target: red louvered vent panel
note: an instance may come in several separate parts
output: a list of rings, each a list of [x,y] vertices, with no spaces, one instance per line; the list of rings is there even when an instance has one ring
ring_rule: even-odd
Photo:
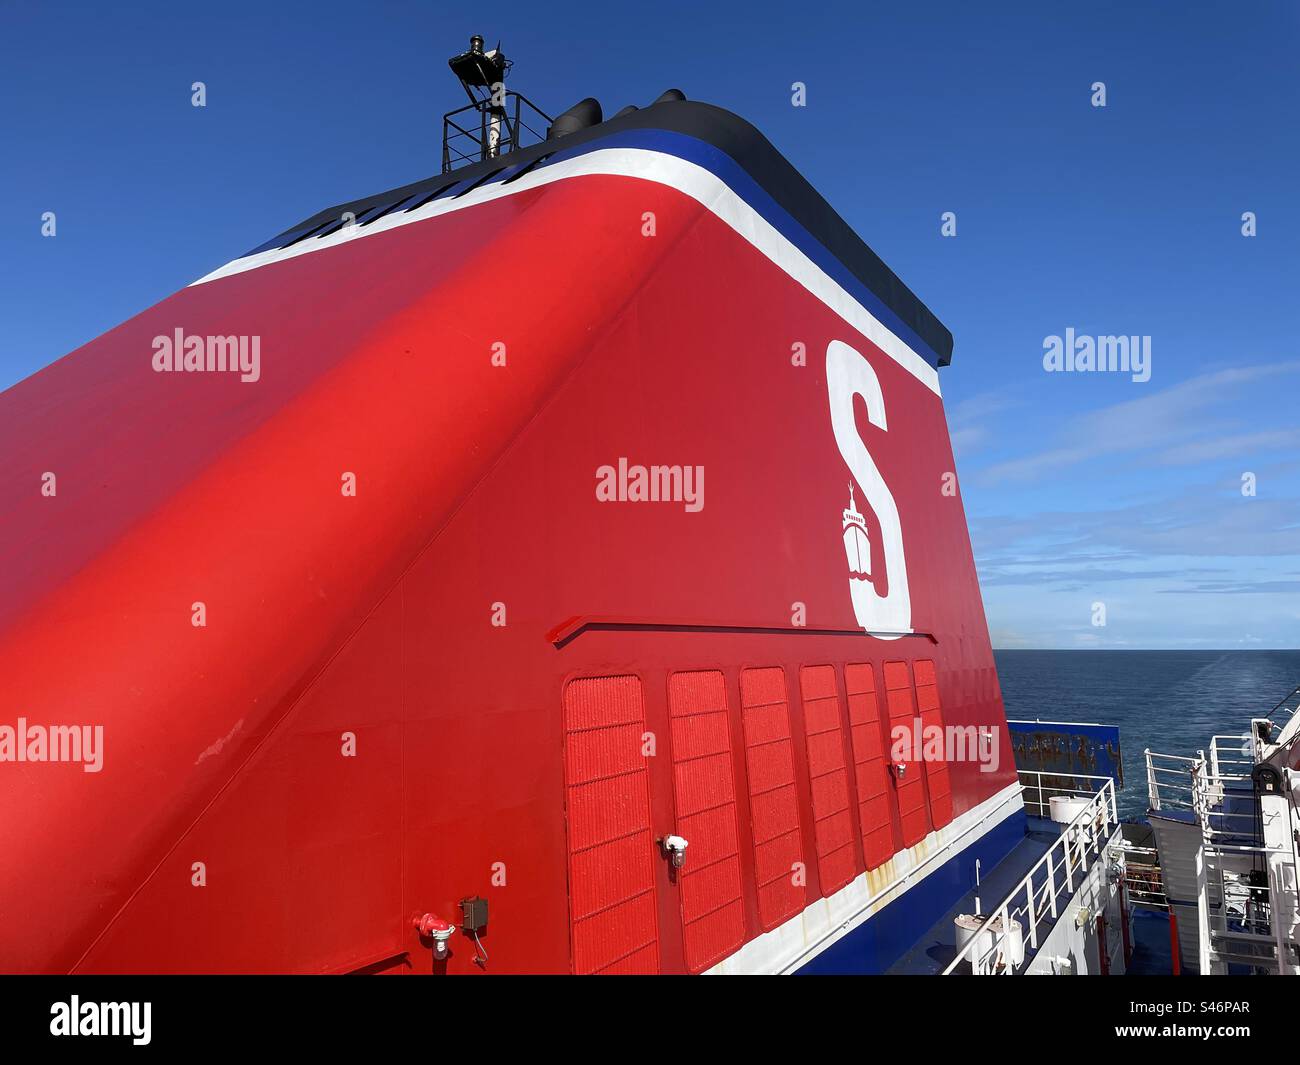
[[[892,762],[896,753],[905,767],[901,780],[895,777],[895,787],[902,831],[902,842],[905,847],[913,846],[925,837],[929,830],[929,823],[920,751],[915,749],[915,713],[912,684],[907,662],[885,662],[884,667],[887,701],[889,712],[891,750],[887,752]],[[893,750],[892,738],[895,730],[905,730],[907,739]]]
[[[794,765],[784,671],[779,667],[745,669],[741,674],[742,716],[745,738],[760,921],[766,932],[806,907],[806,888],[795,880],[795,863],[802,863],[801,828],[795,784]]]
[[[568,682],[564,694],[566,820],[568,837],[573,963],[575,973],[656,973],[660,967],[654,879],[657,854],[651,829],[648,771],[642,749],[645,720],[641,680],[635,676],[579,678]]]
[[[720,670],[671,674],[668,687],[674,781],[675,832],[689,841],[686,864],[678,873],[686,962],[690,972],[699,972],[738,949],[744,943],[744,923],[732,748],[725,679]]]
[[[863,848],[867,869],[876,869],[896,853],[892,821],[891,796],[873,668],[868,664],[846,664],[845,677],[858,796]]]
[[[935,828],[941,828],[953,820],[953,806],[949,768],[942,745],[931,741],[922,746],[930,805],[931,820]],[[934,662],[929,660],[916,660],[913,665],[918,709],[922,720],[922,728],[926,735],[942,735],[944,726],[939,697]]]
[[[812,796],[815,841],[822,895],[827,897],[850,882],[858,872],[854,845],[840,699],[837,692],[834,666],[827,665],[800,668],[800,681]]]

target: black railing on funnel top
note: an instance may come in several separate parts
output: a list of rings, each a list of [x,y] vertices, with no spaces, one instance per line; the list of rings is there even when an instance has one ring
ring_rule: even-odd
[[[458,167],[501,156],[526,145],[543,141],[552,119],[519,92],[506,91],[502,106],[495,106],[489,101],[472,103],[444,115],[442,169],[444,174]],[[494,141],[494,117],[497,121]]]

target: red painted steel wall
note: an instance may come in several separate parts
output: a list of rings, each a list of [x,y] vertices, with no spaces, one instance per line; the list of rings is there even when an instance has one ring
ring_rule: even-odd
[[[571,912],[640,890],[645,879],[571,886],[575,775],[564,754],[587,705],[565,686],[577,676],[639,677],[646,727],[661,743],[647,767],[649,834],[658,839],[693,807],[676,803],[669,674],[721,670],[728,694],[745,940],[798,910],[806,891],[766,877],[789,860],[809,861],[807,899],[845,875],[819,866],[804,707],[784,690],[804,666],[896,662],[933,659],[946,722],[1002,725],[1002,711],[960,499],[940,494],[941,474],[954,468],[940,400],[694,200],[655,183],[583,176],[179,292],[0,396],[0,675],[7,679],[0,721],[104,724],[104,770],[38,763],[0,765],[0,969],[59,971],[436,971],[411,922],[426,911],[457,921],[460,898],[489,899],[486,967],[457,935],[447,972],[566,971],[618,964],[612,942],[575,958]],[[830,429],[823,353],[833,339],[853,345],[879,376],[890,428],[856,423],[896,501],[907,552],[914,627],[938,639],[767,633],[586,632],[557,650],[544,634],[577,615],[787,627],[798,603],[810,628],[856,629],[840,527],[850,475]],[[661,969],[682,972],[735,940],[734,913],[708,929],[659,856],[650,863]],[[261,336],[262,380],[151,372],[152,338],[181,326],[187,333]],[[594,471],[619,461],[703,465],[706,505],[598,502]],[[797,779],[778,816],[763,806],[746,758],[779,734]],[[1009,744],[1001,732],[1002,770],[948,766],[953,813],[969,809],[1013,779]],[[779,687],[787,721],[758,726]],[[855,793],[850,816],[864,818],[878,796]],[[40,495],[42,472],[58,473],[58,496]],[[657,236],[641,236],[643,212],[656,212]],[[357,475],[355,498],[339,492],[344,471]],[[194,602],[206,603],[206,627],[190,624]],[[791,364],[793,343],[806,345],[807,366]],[[852,781],[871,756],[855,747]],[[506,344],[507,366],[492,365],[496,343]],[[860,820],[855,837],[884,839]],[[608,704],[632,712],[626,691]]]

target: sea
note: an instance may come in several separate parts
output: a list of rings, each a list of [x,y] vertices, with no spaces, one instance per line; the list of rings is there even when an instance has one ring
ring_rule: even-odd
[[[1114,724],[1120,728],[1124,783],[1118,795],[1121,818],[1141,818],[1147,806],[1144,748],[1167,754],[1192,755],[1209,748],[1211,735],[1244,734],[1252,717],[1264,717],[1300,685],[1300,650],[1189,651],[1051,650],[1000,650],[994,651],[1007,718]]]

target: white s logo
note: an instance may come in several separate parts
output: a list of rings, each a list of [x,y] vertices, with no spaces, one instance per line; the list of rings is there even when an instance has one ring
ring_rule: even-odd
[[[896,502],[855,427],[854,398],[862,395],[870,424],[887,431],[884,398],[877,375],[865,358],[857,351],[841,341],[831,341],[826,354],[826,372],[832,427],[840,453],[864,495],[865,505],[879,520],[884,557],[884,576],[887,581],[888,594],[881,596],[866,568],[862,568],[863,578],[850,577],[849,583],[856,619],[864,630],[879,637],[891,639],[912,632],[911,607],[902,533]],[[845,512],[845,533],[858,536],[850,527],[850,511]]]

